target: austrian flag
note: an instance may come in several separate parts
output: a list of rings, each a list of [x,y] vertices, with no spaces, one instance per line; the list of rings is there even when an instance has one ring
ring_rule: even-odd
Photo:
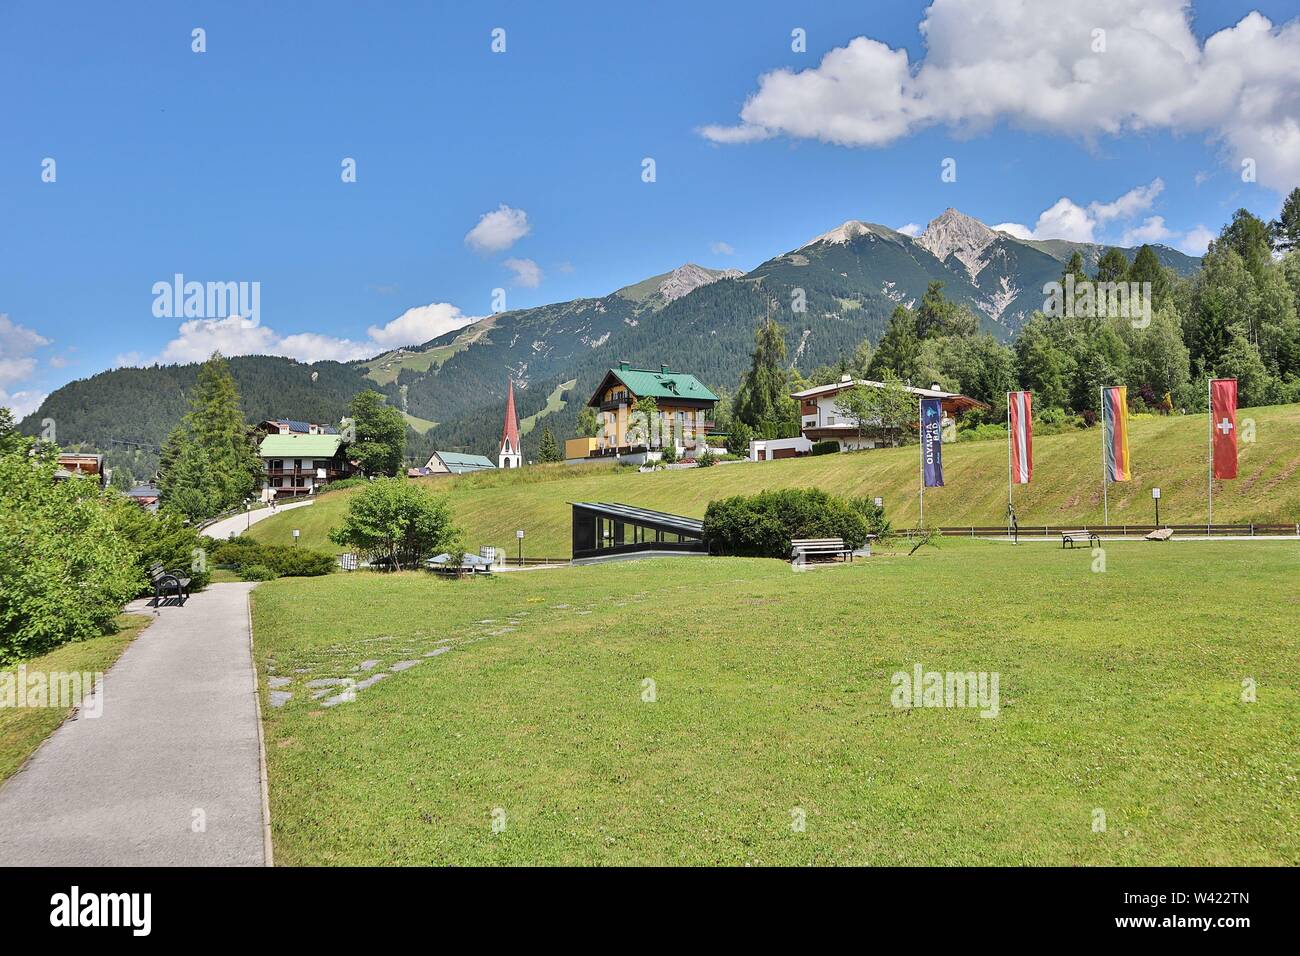
[[[1026,484],[1030,482],[1032,470],[1032,394],[1027,391],[1008,392],[1008,429],[1010,448],[1010,465],[1011,479],[1014,484]]]
[[[1237,379],[1213,379],[1210,383],[1213,477],[1217,479],[1235,479],[1238,475],[1238,447],[1236,426],[1237,398]]]

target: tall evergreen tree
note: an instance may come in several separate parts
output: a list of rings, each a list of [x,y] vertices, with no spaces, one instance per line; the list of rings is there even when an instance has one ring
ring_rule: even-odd
[[[1232,248],[1241,258],[1247,269],[1257,280],[1261,277],[1266,266],[1271,263],[1272,233],[1269,225],[1243,208],[1237,210],[1232,219],[1221,231],[1218,244]]]
[[[1127,279],[1131,282],[1151,284],[1152,311],[1157,311],[1164,305],[1170,293],[1170,281],[1168,272],[1161,264],[1156,252],[1150,245],[1144,244],[1137,251],[1134,261],[1128,271]]]
[[[870,374],[872,378],[881,379],[888,370],[904,381],[910,381],[917,376],[920,348],[916,315],[908,308],[901,304],[895,307],[885,332],[871,361]]]
[[[215,353],[200,369],[189,399],[189,411],[163,445],[159,484],[161,504],[194,520],[205,518],[237,506],[254,493],[262,472],[244,416],[238,392],[227,362],[219,353]]]
[[[789,399],[789,374],[786,367],[787,351],[785,340],[785,329],[772,319],[768,319],[757,328],[755,335],[755,348],[751,355],[751,367],[745,375],[737,392],[733,414],[737,418],[749,425],[763,437],[776,437],[782,426]]]
[[[1130,265],[1126,256],[1117,248],[1109,247],[1099,259],[1096,276],[1096,282],[1121,282],[1126,280],[1130,269]]]
[[[555,438],[549,426],[544,426],[539,442],[538,451],[538,457],[541,462],[559,462],[563,457]]]

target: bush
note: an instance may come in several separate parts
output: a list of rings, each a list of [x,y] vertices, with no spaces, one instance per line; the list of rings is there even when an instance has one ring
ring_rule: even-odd
[[[874,498],[866,497],[856,497],[849,500],[850,506],[862,516],[866,523],[868,532],[875,535],[878,539],[884,539],[892,535],[892,526],[885,516],[883,505],[876,505]]]
[[[278,576],[276,572],[267,566],[258,564],[254,564],[243,567],[240,571],[240,576],[243,581],[266,581],[273,580]]]
[[[972,441],[999,440],[1005,442],[1007,438],[1007,430],[1004,424],[985,423],[961,430],[958,434],[958,441],[964,442]]]
[[[737,420],[732,423],[727,439],[726,449],[733,454],[747,457],[749,453],[749,445],[754,437],[753,430],[745,423]]]
[[[165,512],[150,513],[126,497],[118,495],[110,503],[111,522],[135,556],[135,564],[146,581],[139,594],[152,593],[147,581],[148,570],[155,564],[162,564],[166,570],[182,570],[191,580],[191,591],[199,591],[206,587],[211,577],[209,567],[212,562],[212,542],[190,526],[177,513]]]
[[[277,545],[264,545],[247,538],[238,538],[219,543],[212,549],[211,556],[213,563],[243,570],[257,566],[271,570],[277,576],[317,576],[331,573],[336,565],[334,556],[326,552],[300,547]]]
[[[844,539],[848,547],[859,548],[865,543],[870,532],[867,520],[859,510],[847,500],[818,489],[786,489],[761,492],[751,496],[736,496],[709,503],[704,520],[704,537],[711,554],[783,558],[789,557],[792,538],[836,537]]]
[[[116,492],[103,492],[92,479],[76,478],[56,482],[56,450],[52,445],[37,451],[30,439],[13,438],[0,429],[4,450],[0,455],[0,664],[37,656],[61,644],[96,637],[110,630],[124,603],[139,593],[145,582],[136,550],[114,522],[113,502]]]
[[[832,440],[826,440],[813,443],[811,449],[811,455],[815,456],[829,454],[840,453],[840,445],[838,441]]]
[[[450,508],[445,497],[436,495],[425,486],[395,478],[375,480],[350,499],[343,524],[330,532],[330,539],[341,546],[354,548],[371,560],[382,559],[396,568],[413,566],[425,558],[445,550],[458,537],[459,531],[452,523]]]
[[[714,466],[718,460],[718,456],[711,448],[706,448],[704,452],[696,458],[696,466],[702,468]]]

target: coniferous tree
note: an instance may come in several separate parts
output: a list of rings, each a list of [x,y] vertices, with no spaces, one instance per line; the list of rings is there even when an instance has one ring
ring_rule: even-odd
[[[1134,261],[1128,271],[1127,279],[1131,282],[1151,284],[1152,312],[1157,311],[1163,306],[1170,293],[1170,281],[1168,272],[1161,264],[1155,251],[1150,245],[1144,244],[1137,251]]]
[[[784,328],[771,319],[758,326],[755,335],[755,348],[751,355],[751,367],[744,377],[737,392],[733,415],[746,423],[764,438],[781,437],[781,433],[788,430],[790,382],[786,364],[787,353]]]
[[[163,445],[159,483],[161,504],[194,520],[200,520],[237,506],[253,495],[262,473],[244,417],[238,392],[226,360],[216,352],[200,369],[189,399],[189,411]]]
[[[1117,248],[1111,247],[1099,258],[1096,277],[1096,282],[1121,282],[1126,280],[1130,267],[1127,257]]]
[[[562,455],[555,438],[548,426],[544,426],[538,448],[538,457],[540,462],[558,462],[562,460]]]
[[[870,378],[881,379],[886,372],[891,372],[903,381],[910,381],[917,376],[920,347],[915,313],[904,305],[897,305],[894,310],[888,325],[870,364]]]

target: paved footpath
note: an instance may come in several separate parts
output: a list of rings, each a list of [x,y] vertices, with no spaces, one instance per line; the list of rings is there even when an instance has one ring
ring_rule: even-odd
[[[67,720],[35,753],[26,766],[0,787],[0,865],[30,866],[53,865],[267,865],[258,702],[250,646],[248,599],[252,583],[215,584],[190,598],[183,607],[166,606],[104,676],[102,716]]]
[[[263,508],[217,521],[202,530],[201,534],[213,539],[224,540],[235,534],[242,534],[253,524],[282,512],[312,505],[316,502],[309,500],[280,505],[273,509]]]

